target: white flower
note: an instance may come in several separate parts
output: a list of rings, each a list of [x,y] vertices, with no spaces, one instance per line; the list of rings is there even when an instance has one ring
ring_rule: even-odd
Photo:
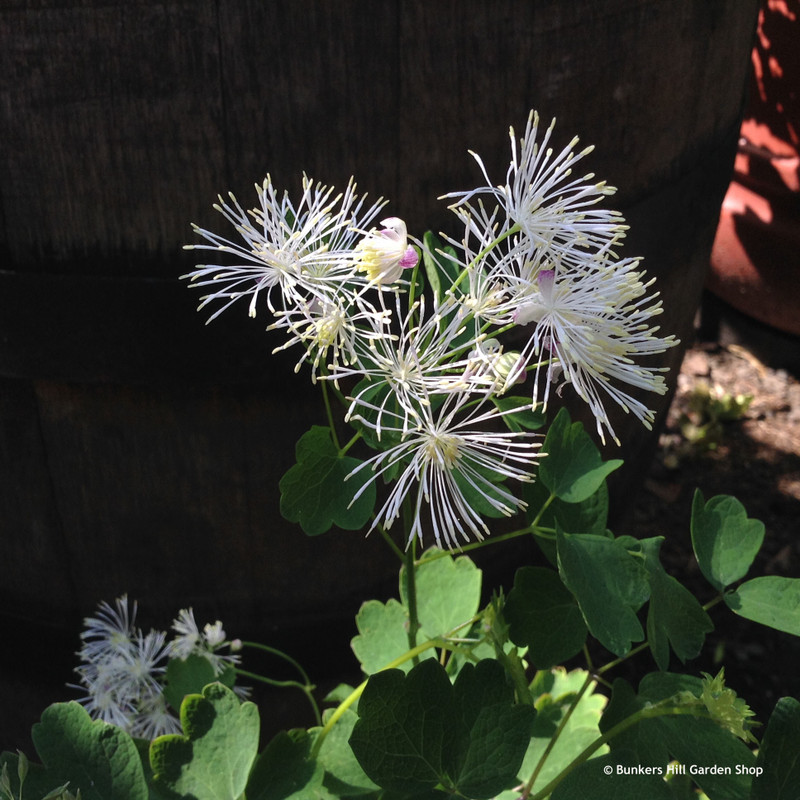
[[[448,242],[456,247],[439,254],[451,260],[460,273],[455,285],[447,292],[463,306],[463,316],[471,316],[479,330],[487,323],[502,326],[512,321],[514,312],[534,290],[532,281],[539,269],[552,262],[550,253],[543,247],[533,248],[527,240],[520,242],[520,235],[510,235],[499,242],[494,217],[481,219],[470,216],[464,216],[465,232],[461,243],[446,236]],[[461,255],[455,255],[460,249]]]
[[[380,440],[384,413],[388,412],[403,420],[402,429],[405,433],[414,424],[420,407],[429,404],[429,394],[468,390],[469,386],[461,378],[467,366],[466,353],[475,342],[468,338],[462,339],[464,328],[457,315],[457,304],[451,299],[435,305],[431,314],[426,314],[425,296],[420,297],[403,313],[399,295],[396,295],[395,331],[356,342],[352,368],[334,367],[328,377],[337,381],[351,376],[361,377],[345,419],[360,420],[375,430]]]
[[[197,625],[192,609],[181,609],[172,624],[172,630],[176,633],[171,643],[172,656],[185,659],[201,646],[202,636]]]
[[[424,530],[429,521],[437,547],[458,548],[461,540],[468,541],[470,534],[480,540],[490,532],[480,512],[510,516],[526,504],[512,493],[500,482],[506,479],[529,481],[536,461],[539,444],[531,432],[487,431],[486,427],[503,415],[492,405],[486,407],[486,400],[471,408],[468,393],[446,395],[440,404],[429,403],[422,406],[417,426],[404,432],[405,418],[399,417],[394,431],[402,437],[399,443],[360,465],[350,475],[369,467],[374,474],[357,493],[353,503],[371,482],[398,465],[401,469],[387,500],[377,514],[371,529],[382,523],[387,529],[399,517],[406,498],[411,498],[413,518],[408,537],[407,546],[416,538],[422,542]]]
[[[278,290],[278,308],[292,307],[299,299],[351,291],[349,284],[358,284],[353,251],[360,236],[358,230],[369,226],[385,203],[382,199],[367,207],[366,196],[358,198],[352,180],[344,193],[334,195],[334,190],[303,176],[303,193],[299,203],[294,205],[286,193],[280,200],[268,175],[261,187],[257,187],[260,206],[247,213],[231,194],[229,204],[221,198],[215,208],[227,218],[243,241],[235,242],[210,231],[194,226],[194,231],[211,244],[188,245],[186,249],[205,249],[238,258],[240,263],[201,265],[186,276],[194,286],[209,288],[209,294],[203,298],[200,308],[213,301],[221,301],[222,305],[209,319],[213,319],[240,298],[249,298],[249,313],[254,317],[259,294],[264,291],[269,309],[275,310],[274,290]]]
[[[116,599],[114,609],[105,601],[100,603],[97,616],[84,618],[85,629],[81,634],[82,646],[78,654],[85,662],[102,663],[129,652],[133,649],[137,631],[134,625],[137,607],[134,601],[132,610],[128,607],[127,594]]]
[[[214,649],[226,644],[226,634],[222,626],[222,622],[218,620],[214,623],[208,623],[204,626],[203,633],[203,637],[206,643],[210,648]]]
[[[172,656],[185,659],[192,655],[202,656],[212,665],[215,675],[220,675],[228,666],[239,663],[239,656],[231,654],[223,654],[218,652],[221,648],[229,646],[221,621],[205,625],[202,633],[199,629],[192,608],[180,610],[177,618],[173,621],[172,628],[176,634],[170,645],[170,651]]]
[[[152,706],[154,696],[162,693],[161,679],[165,670],[169,652],[163,632],[152,631],[146,635],[135,626],[136,604],[129,608],[127,596],[123,595],[115,601],[115,609],[105,602],[100,604],[97,616],[84,619],[85,629],[81,636],[83,645],[78,654],[84,662],[75,670],[80,678],[80,687],[87,693],[80,701],[94,718],[98,718],[132,732],[141,724],[140,716],[144,706]]]
[[[86,695],[78,700],[93,718],[130,730],[135,714],[134,703],[136,698],[120,692],[120,673],[118,665],[112,662],[96,664],[89,663],[75,669],[80,677],[81,685],[77,687],[85,690]],[[128,684],[122,684],[126,689]]]
[[[177,717],[171,712],[161,691],[154,691],[141,697],[139,703],[136,716],[132,721],[129,732],[134,737],[151,741],[161,735],[178,733],[182,732],[181,724]]]
[[[502,235],[512,226],[517,226],[528,240],[530,249],[545,248],[555,257],[569,257],[577,251],[578,257],[585,252],[604,252],[622,237],[627,227],[618,211],[594,208],[596,204],[616,190],[602,182],[595,182],[591,172],[578,179],[571,176],[574,165],[591,152],[593,146],[576,153],[572,150],[578,143],[577,136],[556,155],[549,144],[555,123],[555,119],[538,142],[538,114],[532,111],[518,149],[514,128],[510,129],[512,156],[504,185],[493,186],[480,155],[473,153],[487,183],[470,191],[449,193],[445,197],[459,199],[451,208],[462,218],[487,216],[480,205],[473,202],[473,198],[484,194],[493,197],[507,215],[496,235]]]
[[[417,264],[418,258],[416,251],[408,243],[406,222],[398,218],[392,217],[381,221],[382,229],[369,231],[356,247],[357,269],[366,274],[370,284],[389,285],[398,281],[404,269],[411,268]]]
[[[590,407],[596,419],[598,432],[603,441],[605,429],[617,440],[602,401],[605,395],[637,417],[650,428],[654,413],[628,392],[633,388],[659,394],[665,393],[666,387],[662,373],[667,369],[638,365],[633,358],[661,353],[677,343],[673,337],[660,338],[656,335],[659,328],[650,326],[651,318],[661,313],[661,304],[656,295],[646,294],[653,281],[642,283],[643,272],[637,272],[638,260],[609,261],[599,258],[589,270],[541,270],[537,277],[538,292],[518,308],[514,321],[521,325],[535,324],[523,351],[524,360],[533,363],[534,377],[533,403],[539,402],[539,379],[544,378],[544,389],[541,401],[546,405],[552,380],[562,369],[564,379]]]
[[[305,351],[294,369],[298,372],[303,363],[310,362],[312,382],[316,380],[321,365],[328,369],[336,369],[341,365],[349,365],[358,360],[358,343],[363,344],[384,335],[383,330],[387,321],[387,311],[377,310],[368,303],[355,298],[344,300],[337,297],[323,298],[314,297],[309,301],[301,300],[293,308],[276,312],[276,321],[268,329],[286,329],[290,335],[284,344],[274,349],[274,353],[300,343]]]

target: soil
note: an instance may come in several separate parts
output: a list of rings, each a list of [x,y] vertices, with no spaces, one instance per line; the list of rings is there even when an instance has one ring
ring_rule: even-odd
[[[761,520],[767,529],[763,547],[748,577],[763,575],[800,576],[800,384],[795,373],[763,363],[746,344],[723,345],[716,341],[696,344],[685,355],[675,397],[639,502],[628,522],[629,532],[638,537],[666,535],[662,553],[667,570],[691,589],[703,603],[713,598],[714,591],[699,572],[692,552],[689,530],[690,510],[695,489],[700,489],[706,500],[721,493],[735,496],[744,506],[749,517]],[[777,699],[788,694],[800,698],[800,639],[742,619],[720,605],[711,614],[717,629],[709,636],[703,655],[686,669],[716,673],[721,665],[725,665],[726,682],[750,704],[760,722],[765,723]]]

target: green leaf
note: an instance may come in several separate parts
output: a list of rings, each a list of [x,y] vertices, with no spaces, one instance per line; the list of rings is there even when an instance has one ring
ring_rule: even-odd
[[[505,672],[497,660],[487,659],[476,664],[466,664],[458,674],[453,689],[458,714],[456,734],[451,744],[459,744],[449,754],[445,773],[452,778],[451,789],[471,798],[489,798],[517,783],[517,774],[531,737],[531,728],[535,714],[532,706],[514,705],[514,692],[506,680]]]
[[[390,384],[365,377],[352,389],[352,395],[374,407],[361,404],[357,416],[348,420],[349,424],[360,433],[365,444],[373,450],[385,450],[401,441],[403,433],[386,429],[384,420],[399,412],[400,408],[397,396]],[[383,481],[390,482],[402,469],[402,460],[399,460],[383,473]],[[382,420],[380,437],[375,427],[378,423],[379,415]]]
[[[533,431],[541,429],[546,421],[546,413],[540,408],[532,409],[530,397],[514,396],[508,396],[498,397],[492,394],[491,399],[499,411],[504,412],[503,420],[506,426],[512,431],[519,432],[525,430]]]
[[[750,620],[796,636],[800,636],[800,579],[796,579],[778,576],[765,576],[752,579],[742,584],[734,591],[724,595],[725,602],[736,614]]]
[[[281,495],[280,510],[286,520],[300,524],[306,534],[313,536],[326,532],[334,524],[345,530],[359,530],[367,522],[375,505],[376,491],[372,482],[354,502],[353,497],[372,476],[368,469],[364,469],[347,479],[348,475],[363,462],[352,457],[339,455],[327,427],[314,426],[298,440],[296,451],[297,463],[286,472],[279,482]]]
[[[358,718],[356,712],[348,708],[330,729],[319,750],[318,761],[325,771],[324,786],[337,797],[354,797],[371,793],[378,789],[377,785],[370,780],[356,759],[348,742]],[[334,711],[330,708],[325,716],[325,722]],[[317,735],[321,728],[312,729],[312,734]]]
[[[466,555],[455,558],[449,554],[440,555],[439,551],[431,550],[426,553],[416,570],[417,610],[421,634],[427,640],[448,634],[459,625],[466,623],[477,613],[480,603],[482,573]],[[407,583],[405,570],[401,570],[400,586],[401,599],[407,608]]]
[[[642,719],[637,724],[616,734],[609,742],[612,752],[621,751],[633,754],[640,765],[653,767],[665,767],[669,760],[669,754],[662,740],[660,731],[651,719]],[[600,729],[604,734],[646,706],[646,701],[637,695],[632,686],[625,679],[618,678],[613,682],[611,699],[600,723]]]
[[[673,796],[668,785],[657,768],[650,768],[649,775],[646,766],[640,764],[632,754],[615,752],[585,762],[567,776],[556,788],[550,796],[551,800],[639,800],[673,800]]]
[[[542,460],[539,470],[540,479],[548,489],[565,502],[576,503],[583,501],[595,494],[608,475],[623,464],[622,460],[617,459],[603,462],[599,451],[580,422],[571,423],[568,411],[562,407],[551,424],[542,449],[547,455]]]
[[[644,676],[639,685],[639,696],[644,702],[655,703],[665,700],[677,695],[689,693],[700,699],[703,689],[703,682],[701,677],[688,674],[664,672],[652,672]]]
[[[750,800],[800,800],[800,702],[794,698],[784,697],[778,701],[768,722],[761,744],[756,762],[751,791]]]
[[[328,793],[323,787],[324,771],[320,763],[310,759],[310,752],[313,740],[305,730],[293,730],[288,732],[281,731],[274,737],[255,763],[248,781],[246,791],[247,800],[319,800],[334,799],[334,795]]]
[[[363,603],[356,617],[356,624],[359,634],[352,639],[351,646],[365,673],[369,675],[377,672],[409,650],[407,627],[408,623],[408,614],[406,608],[393,597],[385,604],[373,599]],[[433,649],[418,656],[423,659],[434,657]],[[401,665],[400,670],[409,671],[412,665],[410,661]]]
[[[40,797],[67,783],[73,795],[80,789],[83,800],[147,800],[148,793],[141,762],[132,738],[119,727],[99,721],[92,721],[85,709],[76,702],[53,704],[44,711],[40,721],[32,727],[32,739],[45,769],[31,763],[25,780],[24,797]]]
[[[532,738],[519,773],[522,778],[529,778],[541,760],[545,759],[533,787],[534,793],[539,791],[562,772],[582,751],[600,736],[599,725],[606,698],[594,692],[595,683],[591,684],[572,708],[589,674],[582,670],[575,670],[568,673],[562,668],[537,673],[531,686],[531,694],[535,698],[536,716],[532,732]],[[548,753],[548,748],[555,733],[563,725],[563,730]],[[597,757],[608,751],[607,746],[603,746],[596,752]],[[508,794],[508,800],[516,799],[518,794]],[[565,723],[564,718],[572,710]],[[504,794],[501,800],[507,800]]]
[[[509,625],[509,636],[516,645],[529,648],[528,657],[539,669],[547,669],[565,661],[581,651],[588,631],[575,597],[567,590],[556,572],[550,569],[534,567],[523,567],[516,572],[513,589],[509,592],[504,609],[504,616]]]
[[[201,693],[204,687],[209,684],[218,681],[232,689],[235,678],[235,672],[233,668],[227,669],[219,677],[215,673],[214,667],[208,659],[198,654],[190,654],[186,659],[174,658],[169,661],[166,672],[166,684],[164,690],[165,699],[174,710],[179,711],[184,697],[190,694]]]
[[[452,736],[451,724],[455,714],[452,687],[443,669],[436,661],[423,661],[406,675],[400,670],[385,670],[370,677],[359,701],[358,718],[350,738],[350,745],[363,770],[375,783],[383,788],[410,795],[435,787],[443,770],[443,752],[447,738]]]
[[[705,503],[702,493],[698,489],[694,495],[691,520],[691,534],[694,551],[701,571],[708,581],[720,591],[745,576],[762,544],[765,530],[761,521],[748,518],[742,504],[733,497],[725,495],[715,496]]]
[[[257,752],[259,733],[259,717],[257,707],[251,702],[240,703],[235,694],[219,682],[206,686],[201,694],[188,695],[182,702],[180,714],[184,734],[167,735],[156,738],[151,745],[150,758],[156,787],[168,797],[179,797],[190,795],[197,800],[237,800],[244,791]]]
[[[559,531],[557,535],[559,572],[564,583],[576,598],[589,630],[605,647],[619,657],[630,652],[632,643],[643,640],[644,634],[636,613],[649,596],[649,585],[645,568],[640,560],[631,555],[619,541],[596,535],[572,535]]]
[[[445,247],[441,241],[431,230],[423,235],[423,243],[422,258],[426,276],[437,299],[441,300],[447,290],[451,288],[460,273],[458,266],[454,261],[443,255],[441,251],[454,256],[456,251],[450,246]]]
[[[578,503],[568,503],[556,497],[550,502],[551,493],[541,481],[523,484],[522,493],[523,499],[529,504],[525,514],[530,524],[538,516],[543,506],[550,501],[537,522],[540,527],[555,530],[557,526],[566,533],[589,533],[599,535],[607,535],[607,526],[609,506],[609,494],[605,480],[593,495]],[[557,565],[556,540],[537,536],[537,543],[552,564]]]
[[[399,670],[385,671],[370,677],[359,704],[359,717],[350,739],[352,749],[367,775],[382,788],[410,796],[434,789],[439,783],[451,792],[480,800],[491,797],[514,784],[529,740],[534,711],[530,706],[513,705],[513,690],[507,685],[502,667],[494,659],[465,665],[452,686],[439,662],[429,660],[421,663],[405,675]]]
[[[650,586],[650,598],[647,620],[647,639],[659,669],[666,670],[669,666],[669,645],[683,663],[696,657],[700,652],[705,641],[706,634],[714,629],[711,619],[691,592],[665,571],[659,559],[659,552],[664,537],[642,540]]]
[[[466,477],[458,467],[454,468],[450,474],[457,485],[467,504],[482,517],[499,518],[512,515],[513,511],[506,496],[507,491],[503,485],[503,476],[492,470],[483,467],[477,463],[472,463],[470,467],[482,477],[475,486],[475,479]],[[506,507],[507,511],[503,512],[502,507]]]
[[[748,800],[751,776],[742,771],[755,767],[755,756],[742,741],[710,719],[685,715],[670,717],[659,717],[653,721],[661,733],[665,745],[674,759],[686,765],[696,784],[713,800]]]
[[[755,764],[755,756],[742,740],[712,719],[685,714],[659,717],[650,720],[672,758],[687,766],[687,771],[698,786],[713,800],[748,800],[751,776],[748,772]],[[661,672],[648,674],[640,683],[639,696],[645,703],[655,703],[686,693],[701,699],[705,688],[705,681],[695,676]]]

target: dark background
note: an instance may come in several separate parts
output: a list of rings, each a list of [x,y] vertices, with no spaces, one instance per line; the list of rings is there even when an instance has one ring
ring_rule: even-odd
[[[221,219],[210,209],[217,195],[232,189],[246,207],[255,201],[252,186],[270,172],[276,184],[296,193],[302,172],[342,188],[354,174],[362,191],[390,198],[389,213],[404,217],[414,235],[451,224],[438,194],[473,186],[480,176],[466,150],[479,151],[499,183],[505,177],[510,123],[521,133],[531,107],[558,120],[555,142],[562,146],[576,133],[597,147],[585,167],[620,189],[615,202],[632,224],[624,255],[642,255],[664,298],[663,331],[689,340],[721,201],[731,174],[756,19],[758,0],[540,0],[536,2],[275,2],[7,2],[0,9],[0,615],[5,697],[0,696],[0,749],[17,747],[46,701],[65,698],[81,618],[125,591],[140,600],[143,624],[166,628],[179,608],[193,605],[201,622],[222,618],[230,635],[251,636],[302,649],[302,636],[318,641],[350,620],[362,598],[393,586],[395,566],[377,540],[337,531],[312,541],[279,517],[277,481],[292,462],[294,444],[308,425],[321,419],[319,400],[290,355],[275,358],[265,316],[253,321],[233,310],[207,328],[193,309],[198,299],[177,279],[194,264],[189,223],[221,229]],[[655,440],[637,424],[619,427],[628,463],[618,493],[637,480]],[[313,646],[306,646],[310,669],[331,667]],[[683,349],[674,349],[668,359],[677,369]]]

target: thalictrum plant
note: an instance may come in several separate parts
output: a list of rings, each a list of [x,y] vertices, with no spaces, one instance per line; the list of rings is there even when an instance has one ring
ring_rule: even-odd
[[[650,427],[655,419],[647,398],[666,392],[665,372],[657,357],[678,343],[656,325],[662,305],[638,258],[619,256],[627,228],[621,214],[602,205],[615,189],[575,170],[592,148],[576,151],[577,139],[557,153],[533,112],[520,139],[511,129],[511,157],[504,183],[495,184],[478,155],[482,185],[446,195],[461,236],[410,236],[404,221],[358,193],[352,181],[341,194],[304,176],[299,201],[278,193],[269,177],[257,187],[258,205],[248,212],[231,196],[216,206],[233,230],[226,235],[195,227],[202,242],[190,246],[220,262],[197,266],[187,277],[215,318],[234,305],[262,315],[322,392],[326,414],[297,441],[296,462],[280,481],[282,515],[313,536],[345,529],[377,534],[399,558],[399,596],[386,602],[367,600],[358,613],[352,647],[365,679],[320,699],[302,666],[269,645],[228,640],[219,621],[200,629],[190,609],[181,610],[168,633],[140,630],[125,596],[86,620],[77,672],[82,701],[50,706],[32,731],[40,765],[19,755],[3,754],[0,797],[245,799],[314,798],[634,799],[690,800],[701,790],[710,800],[798,798],[800,703],[782,698],[765,727],[758,727],[748,706],[717,676],[669,671],[697,657],[713,624],[709,613],[714,605],[793,635],[800,635],[800,579],[747,576],[765,533],[733,497],[695,498],[690,524],[695,556],[713,595],[704,605],[660,563],[661,536],[642,540],[609,532],[607,477],[623,462],[603,459],[591,435],[553,401],[569,393],[590,408],[598,438],[618,441],[608,410],[616,405]],[[259,741],[259,711],[238,683],[281,685],[305,693],[316,723]],[[488,590],[469,552],[524,537],[540,552],[517,570],[510,586]],[[245,670],[241,658],[251,648],[289,662],[297,679],[279,681]],[[637,654],[653,668],[634,686],[614,671]]]

